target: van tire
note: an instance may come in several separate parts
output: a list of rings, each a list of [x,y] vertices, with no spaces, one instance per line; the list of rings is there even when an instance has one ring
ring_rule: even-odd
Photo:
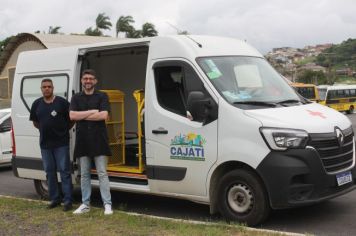
[[[251,171],[244,169],[236,169],[225,174],[221,179],[218,185],[218,207],[221,214],[229,221],[237,221],[248,225],[249,226],[254,226],[263,222],[269,214],[270,208],[268,197],[263,185],[258,177]]]
[[[45,200],[49,200],[49,198],[48,185],[46,180],[34,180],[34,185],[37,193],[41,198],[41,199]]]

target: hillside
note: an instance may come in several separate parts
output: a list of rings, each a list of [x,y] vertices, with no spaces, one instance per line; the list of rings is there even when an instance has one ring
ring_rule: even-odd
[[[356,39],[348,39],[340,44],[336,45],[324,50],[323,52],[316,57],[316,62],[317,64],[325,67],[329,67],[329,66],[335,69],[346,68],[346,67],[351,68],[356,71]]]

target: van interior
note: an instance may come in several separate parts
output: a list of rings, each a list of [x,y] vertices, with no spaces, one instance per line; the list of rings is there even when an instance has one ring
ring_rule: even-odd
[[[146,74],[148,51],[149,49],[147,45],[134,46],[114,49],[100,49],[86,52],[82,59],[81,71],[88,69],[94,69],[97,75],[98,81],[96,88],[105,92],[108,94],[111,110],[109,115],[109,119],[106,123],[112,155],[109,159],[108,164],[108,172],[110,180],[137,182],[143,184],[147,184],[147,180],[145,168],[145,149],[143,116],[144,106],[144,91]],[[92,171],[93,178],[97,178],[94,168]]]

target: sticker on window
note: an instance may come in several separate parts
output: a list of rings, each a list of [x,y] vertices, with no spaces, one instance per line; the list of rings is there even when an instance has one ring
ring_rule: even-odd
[[[209,78],[209,79],[214,80],[212,79],[216,79],[223,75],[222,74],[215,64],[211,59],[207,59],[209,60],[205,60],[205,62],[209,68],[210,70],[207,74]]]

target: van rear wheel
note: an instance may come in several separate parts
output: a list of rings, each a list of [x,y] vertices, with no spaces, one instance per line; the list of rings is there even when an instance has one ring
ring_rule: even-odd
[[[260,224],[266,219],[270,212],[270,208],[267,194],[260,180],[253,172],[243,169],[237,169],[225,174],[220,181],[218,191],[218,207],[221,214],[228,220],[237,221],[252,226]]]
[[[48,185],[46,180],[34,180],[34,184],[37,194],[42,198],[40,199],[49,200],[49,198]]]

